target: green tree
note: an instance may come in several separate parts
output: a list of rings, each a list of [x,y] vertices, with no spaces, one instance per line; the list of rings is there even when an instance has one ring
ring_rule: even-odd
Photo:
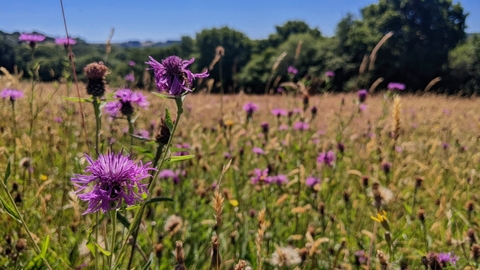
[[[220,61],[214,65],[212,70],[210,70],[210,77],[214,79],[216,83],[222,81],[225,92],[226,90],[235,86],[235,74],[241,71],[251,57],[252,44],[250,40],[245,34],[227,27],[204,30],[197,34],[196,39],[196,44],[199,57],[197,60],[197,67],[201,69],[210,66],[216,55],[216,51],[217,47],[222,46],[224,49],[224,55]],[[219,88],[212,90],[217,92],[221,89]],[[220,81],[220,73],[223,75]],[[221,73],[219,69],[221,65]]]
[[[466,95],[480,94],[480,36],[477,35],[470,38],[464,43],[458,46],[450,52],[449,59],[449,66],[452,76],[448,82],[449,84],[449,93],[459,92],[460,91]]]
[[[377,55],[375,69],[371,78],[384,77],[386,82],[391,81],[400,81],[406,83],[408,88],[415,90],[426,86],[430,80],[436,77],[445,75],[449,51],[465,38],[465,20],[467,16],[460,4],[454,4],[449,0],[427,0],[421,1],[399,0],[380,0],[378,4],[373,4],[361,10],[362,19],[353,22],[345,20],[341,23],[350,27],[344,50],[349,53],[353,60],[359,63],[365,54],[369,53],[382,36],[391,31],[393,35],[382,47]]]

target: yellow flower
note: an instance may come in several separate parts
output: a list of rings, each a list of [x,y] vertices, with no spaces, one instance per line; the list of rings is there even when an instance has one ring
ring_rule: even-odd
[[[48,176],[41,174],[40,177],[41,182],[42,181],[46,181],[48,178]]]
[[[230,200],[229,202],[233,207],[237,207],[239,204],[240,203],[236,200]]]
[[[229,119],[224,122],[225,126],[233,126],[234,122],[234,121]]]
[[[371,219],[380,223],[381,223],[388,220],[386,214],[386,213],[383,209],[382,211],[377,213],[377,217],[371,216]]]

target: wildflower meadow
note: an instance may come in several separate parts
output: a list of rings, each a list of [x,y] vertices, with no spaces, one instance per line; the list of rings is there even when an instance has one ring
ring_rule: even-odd
[[[62,80],[44,83],[38,75],[42,61],[37,61],[37,47],[46,39],[43,35],[24,33],[17,39],[29,53],[28,67],[30,78],[2,69],[0,80],[0,193],[0,269],[347,269],[480,269],[479,217],[480,111],[476,98],[440,95],[429,92],[435,80],[422,91],[412,92],[404,82],[383,82],[382,77],[367,86],[360,79],[368,75],[368,65],[375,66],[375,50],[369,55],[370,63],[360,66],[356,87],[343,92],[328,92],[338,75],[335,70],[324,70],[319,84],[313,77],[298,75],[303,67],[294,63],[285,66],[286,79],[282,82],[273,76],[279,64],[266,77],[266,95],[251,95],[243,92],[232,94],[222,88],[217,94],[210,93],[212,68],[195,68],[195,58],[182,58],[174,54],[159,58],[150,55],[141,61],[125,60],[128,72],[114,79],[119,87],[109,85],[112,70],[106,57],[81,66],[76,65],[74,53],[77,41],[70,37],[56,38],[54,46],[65,55]],[[213,65],[221,63],[224,51],[217,47]],[[139,88],[136,78],[151,80]],[[78,80],[77,71],[84,77]]]

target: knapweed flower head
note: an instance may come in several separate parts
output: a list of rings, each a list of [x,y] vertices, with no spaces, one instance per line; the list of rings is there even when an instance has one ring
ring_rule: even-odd
[[[299,122],[294,123],[293,128],[294,130],[305,131],[309,129],[309,125],[308,123],[299,121]]]
[[[283,116],[287,116],[288,114],[288,112],[286,110],[278,108],[274,108],[276,109],[271,110],[271,113],[277,117]]]
[[[189,149],[191,148],[190,144],[186,143],[179,143],[181,144],[176,144],[176,147],[180,149]],[[180,151],[179,151],[174,154],[176,156],[184,156],[189,155],[189,152],[184,150]]]
[[[175,183],[173,184],[178,184],[180,181],[180,172],[178,171],[174,171],[169,169],[165,169],[165,170],[160,171],[159,176],[160,179],[170,179]]]
[[[362,265],[367,263],[368,259],[367,253],[363,250],[358,250],[360,251],[356,251],[354,254],[357,266],[358,265]]]
[[[99,155],[98,159],[94,161],[91,157],[85,154],[85,158],[89,164],[84,171],[89,174],[76,174],[71,179],[75,186],[79,188],[75,193],[80,193],[87,190],[88,192],[78,195],[81,200],[88,202],[88,207],[84,214],[91,213],[101,210],[105,213],[110,210],[119,208],[123,202],[127,205],[133,205],[142,200],[142,194],[147,192],[147,188],[148,184],[140,182],[144,179],[150,176],[149,171],[156,169],[149,167],[150,163],[144,165],[142,162],[136,163],[129,156],[125,156],[122,152],[116,153],[110,152],[108,153]],[[89,189],[91,183],[93,187]]]
[[[359,102],[361,103],[365,102],[366,98],[367,98],[368,92],[366,89],[362,89],[358,91],[357,94]]]
[[[321,183],[320,179],[316,178],[312,176],[308,176],[305,181],[306,186],[310,187],[314,187],[317,184]]]
[[[7,88],[5,89],[3,89],[0,95],[3,99],[9,98],[8,99],[12,102],[13,102],[20,98],[24,97],[24,93],[19,90]]]
[[[367,110],[368,106],[365,104],[363,103],[359,105],[359,112],[363,112]]]
[[[265,182],[268,176],[268,172],[269,172],[268,168],[262,170],[262,169],[255,168],[253,172],[253,176],[250,178],[251,182],[253,185],[257,184],[261,182]]]
[[[291,66],[290,65],[287,69],[287,72],[290,74],[295,75],[299,72],[298,71],[295,67]]]
[[[280,174],[281,175],[273,176],[269,176],[265,178],[265,182],[271,184],[275,184],[280,185],[289,183],[288,182],[288,177],[286,175]]]
[[[258,155],[261,155],[265,153],[263,149],[258,147],[254,147],[252,150],[252,152]]]
[[[133,67],[137,64],[135,62],[130,60],[128,63],[129,66]]]
[[[209,76],[208,72],[193,74],[187,67],[194,62],[194,58],[187,60],[183,60],[177,56],[170,56],[163,60],[160,63],[150,56],[150,61],[145,63],[150,65],[149,70],[153,70],[158,92],[165,92],[172,96],[180,96],[193,91],[192,88],[194,79],[201,78],[205,78]]]
[[[336,159],[336,154],[331,150],[327,151],[329,152],[321,152],[317,158],[317,163],[324,164],[329,166],[333,166],[333,164]]]
[[[36,43],[41,42],[45,40],[45,36],[38,34],[32,34],[22,33],[19,37],[19,41],[25,41],[29,43],[29,45],[32,49],[35,47]]]
[[[289,130],[289,126],[285,124],[283,124],[279,126],[278,130],[280,131],[284,131]]]
[[[247,115],[251,116],[253,113],[254,112],[258,110],[258,105],[254,104],[256,103],[249,102],[247,103],[243,106],[243,110],[247,112]]]
[[[83,69],[84,73],[88,80],[87,85],[87,93],[95,97],[102,97],[106,90],[106,85],[105,78],[109,73],[108,68],[102,62],[96,63],[98,62],[94,62],[89,64]]]
[[[396,82],[390,82],[387,86],[388,90],[401,90],[401,91],[405,90],[405,84],[400,83]]]
[[[115,93],[114,97],[118,99],[118,101],[109,102],[105,105],[105,109],[108,114],[113,117],[118,116],[119,112],[124,115],[132,115],[134,111],[133,103],[141,107],[146,108],[149,103],[144,95],[138,92],[134,92],[129,89],[120,89]]]
[[[124,77],[125,81],[129,82],[133,82],[135,81],[135,77],[134,74],[130,73],[131,74],[128,74]]]
[[[454,265],[456,265],[457,261],[458,261],[459,257],[456,256],[451,252],[447,253],[439,253],[437,259],[438,257],[438,261],[443,265],[441,266],[446,267],[447,265],[447,263]]]
[[[65,38],[56,38],[55,41],[56,44],[66,46],[70,45],[74,45],[76,44],[76,40],[71,38],[63,37]]]
[[[330,78],[335,76],[335,75],[334,71],[327,71],[326,73],[325,71],[325,76]]]

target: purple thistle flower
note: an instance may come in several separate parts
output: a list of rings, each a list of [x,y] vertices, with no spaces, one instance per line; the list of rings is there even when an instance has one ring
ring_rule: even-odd
[[[110,210],[119,208],[124,201],[127,205],[133,205],[137,202],[142,200],[142,193],[146,193],[148,184],[142,184],[140,181],[150,176],[149,171],[156,169],[149,167],[150,163],[144,165],[141,161],[137,164],[127,156],[120,152],[116,154],[114,152],[110,152],[105,155],[101,154],[95,162],[90,156],[85,154],[85,158],[89,164],[84,170],[89,175],[76,174],[71,179],[75,186],[80,188],[75,192],[79,193],[85,190],[90,190],[77,196],[82,200],[88,202],[88,207],[84,214],[91,213],[101,210],[105,213]],[[94,183],[93,190],[88,188],[90,183]]]
[[[334,161],[336,160],[336,156],[334,152],[331,150],[327,151],[329,152],[324,152],[320,153],[318,157],[317,158],[317,163],[326,164],[324,165],[332,166]]]
[[[60,117],[55,117],[54,120],[56,123],[62,123],[63,121],[64,120]]]
[[[195,74],[186,68],[194,62],[194,58],[187,60],[183,60],[177,56],[169,56],[160,63],[150,56],[150,61],[145,63],[151,66],[148,70],[153,70],[158,91],[165,92],[172,96],[180,96],[193,91],[192,88],[194,79],[201,78],[205,78],[209,76],[207,71]]]
[[[325,76],[330,78],[335,76],[335,73],[332,71],[327,71],[326,73],[325,71]]]
[[[22,33],[19,37],[19,41],[24,41],[32,43],[41,42],[44,40],[45,40],[45,36],[38,34],[32,34]]]
[[[19,90],[7,88],[4,88],[0,94],[0,95],[3,99],[8,98],[9,98],[10,101],[13,102],[20,98],[24,97],[24,93]]]
[[[262,132],[264,133],[268,133],[269,131],[269,124],[268,122],[264,122],[261,124]]]
[[[253,113],[254,112],[258,110],[258,105],[254,104],[256,103],[249,102],[247,103],[243,106],[243,110],[247,112],[247,115],[251,116]]]
[[[359,105],[359,111],[361,112],[365,111],[368,107],[366,104],[363,103]]]
[[[304,111],[300,108],[294,108],[293,111],[294,114],[300,114]]]
[[[405,84],[400,83],[396,82],[390,82],[387,87],[390,90],[401,90],[401,91],[405,90]]]
[[[339,142],[337,144],[337,149],[342,153],[344,153],[345,149],[345,145],[343,143]]]
[[[135,62],[130,60],[128,63],[129,66],[133,67],[137,64]]]
[[[450,145],[448,143],[444,142],[443,144],[442,142],[442,146],[444,150],[448,149]]]
[[[150,135],[148,131],[143,129],[139,130],[137,130],[135,131],[135,135],[136,135],[143,138],[149,139],[150,137]]]
[[[64,38],[56,38],[55,41],[56,44],[65,46],[70,45],[74,45],[76,44],[76,40],[71,38],[66,38],[66,37]]]
[[[227,152],[224,152],[223,157],[224,155],[225,159],[228,159],[226,160],[231,159],[232,159],[232,157],[231,153]]]
[[[287,116],[288,114],[288,112],[287,111],[283,109],[276,108],[272,110],[271,109],[271,113],[277,117],[283,116]]]
[[[275,184],[280,185],[288,183],[288,179],[286,175],[279,175],[275,176],[269,176],[265,178],[265,182],[269,184]]]
[[[316,178],[312,176],[310,176],[306,178],[305,183],[308,187],[314,187],[315,185],[320,183],[321,182],[320,179]]]
[[[287,72],[290,74],[295,75],[299,72],[298,71],[295,67],[291,66],[290,65],[287,69]]]
[[[283,93],[284,91],[285,90],[281,87],[277,87],[276,91],[279,93]]]
[[[182,143],[180,144],[176,144],[176,147],[179,148],[186,149],[190,149],[190,144],[186,143]],[[189,152],[187,151],[180,151],[173,154],[176,156],[184,156],[189,155]]]
[[[124,77],[125,81],[129,82],[133,82],[135,81],[135,77],[133,73],[129,73],[131,74],[128,74]]]
[[[440,253],[438,254],[438,258],[439,262],[443,264],[445,267],[446,263],[451,263],[449,264],[455,265],[459,258],[456,256],[451,252],[447,253]]]
[[[294,123],[293,128],[294,130],[305,131],[309,129],[309,125],[308,123],[299,121],[299,122]]]
[[[381,166],[383,171],[384,171],[385,174],[389,174],[389,173],[391,169],[391,165],[392,167],[391,163],[387,162],[383,162]]]
[[[165,169],[165,170],[160,171],[159,176],[160,179],[170,179],[175,183],[173,184],[178,184],[180,181],[180,176],[178,170],[177,172],[173,172],[175,171],[169,169]]]
[[[283,124],[279,126],[278,130],[280,131],[284,131],[289,130],[289,126],[284,124]]]
[[[366,89],[362,89],[358,91],[357,94],[360,104],[361,103],[365,102],[366,98],[367,98],[368,92]]]
[[[118,101],[108,102],[105,106],[105,111],[111,115],[109,116],[116,117],[120,111],[124,115],[129,115],[133,114],[134,110],[132,103],[134,103],[141,107],[146,108],[149,104],[144,95],[138,92],[134,92],[129,89],[121,89],[116,92],[114,97],[119,99]]]
[[[254,147],[252,150],[252,152],[258,155],[261,155],[265,153],[263,149],[258,147]]]
[[[260,182],[262,182],[266,180],[268,176],[268,168],[264,169],[264,170],[256,168],[255,170],[254,168],[253,176],[249,179],[251,179],[251,183],[255,185],[256,184]]]

